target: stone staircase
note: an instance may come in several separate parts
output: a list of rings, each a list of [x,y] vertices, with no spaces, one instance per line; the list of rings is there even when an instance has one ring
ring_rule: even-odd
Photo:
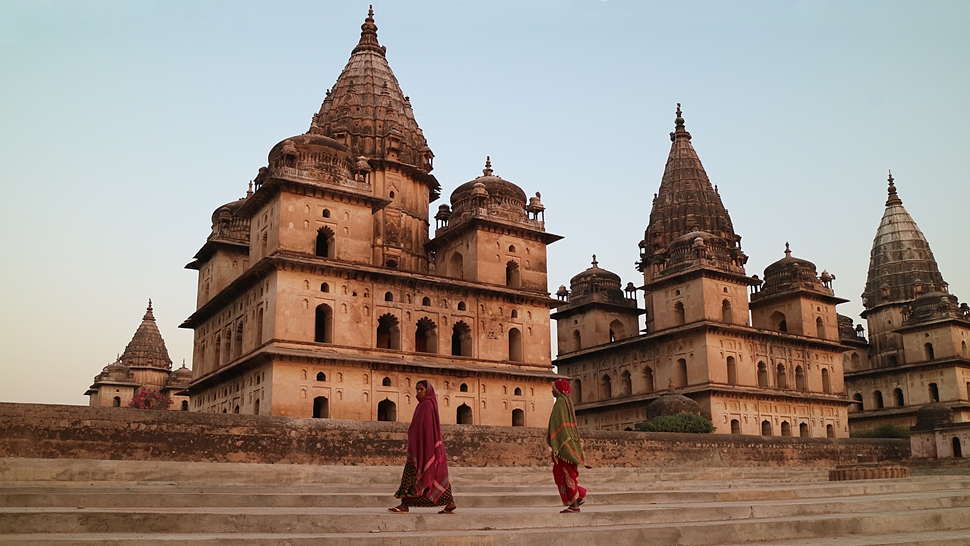
[[[452,467],[452,474],[459,511],[454,515],[440,515],[431,509],[414,509],[407,515],[386,513],[400,477],[400,468],[376,467],[21,459],[0,459],[0,543],[6,546],[186,544],[192,546],[319,545],[552,545],[567,538],[580,544],[722,545],[827,546],[970,546],[970,475],[918,475],[910,478],[829,482],[825,468],[790,469],[773,467],[688,469],[600,468],[583,471],[581,480],[591,491],[581,514],[562,514],[549,468],[519,467],[486,468]]]

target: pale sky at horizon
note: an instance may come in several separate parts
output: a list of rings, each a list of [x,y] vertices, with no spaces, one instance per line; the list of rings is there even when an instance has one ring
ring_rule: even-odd
[[[488,154],[497,173],[532,194],[542,192],[547,230],[566,237],[549,247],[549,292],[589,265],[591,255],[625,282],[643,283],[633,266],[667,157],[676,103],[680,101],[694,146],[731,216],[754,275],[782,256],[786,240],[795,255],[835,274],[835,294],[851,301],[838,309],[858,322],[871,242],[885,207],[887,169],[891,169],[904,205],[927,237],[952,294],[970,301],[970,256],[963,212],[970,197],[966,159],[970,146],[970,2],[644,2],[611,0],[401,1],[373,1],[379,40],[436,158],[434,171],[443,191],[432,211],[460,184],[479,175]],[[368,1],[207,2],[131,0],[77,2],[4,0],[0,5],[0,157],[3,198],[0,289],[0,401],[87,404],[84,392],[96,374],[122,351],[139,325],[149,297],[175,367],[192,360],[192,332],[177,326],[195,310],[197,273],[184,268],[209,235],[212,210],[241,196],[276,142],[304,132],[356,45]]]

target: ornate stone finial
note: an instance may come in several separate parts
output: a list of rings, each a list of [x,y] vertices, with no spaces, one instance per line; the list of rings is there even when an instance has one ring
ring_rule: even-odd
[[[184,369],[186,368],[186,365],[184,357],[183,359],[181,368]]]
[[[791,257],[791,253],[789,244],[787,241],[785,244],[785,251],[784,251],[786,259]]]
[[[690,140],[690,135],[685,128],[685,121],[682,116],[681,103],[677,103],[676,117],[675,122],[675,131],[670,134],[670,137],[672,142],[681,137]]]
[[[377,32],[378,28],[374,21],[374,14],[372,6],[370,6],[365,22],[361,26],[361,35],[359,43],[354,49],[352,53],[367,50],[377,52],[384,57],[385,51],[379,44],[377,37]]]
[[[598,267],[598,262],[594,253],[592,256],[592,263],[591,261],[593,268]]]
[[[248,187],[246,197],[247,199],[253,195],[253,182],[251,179],[248,184]]]
[[[894,184],[894,179],[892,175],[890,169],[888,177],[888,197],[886,205],[888,206],[902,203],[901,199],[897,196],[897,190]]]
[[[368,18],[373,19],[374,14],[373,7],[372,5],[369,5]]]
[[[148,306],[146,312],[146,313],[143,318],[143,320],[149,320],[154,321],[152,301],[150,298],[148,301]]]
[[[492,176],[493,171],[491,167],[490,156],[487,156],[486,160],[485,167],[483,170],[484,176]]]

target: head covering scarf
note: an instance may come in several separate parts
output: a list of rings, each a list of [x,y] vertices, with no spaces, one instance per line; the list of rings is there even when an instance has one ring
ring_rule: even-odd
[[[554,382],[554,388],[559,392],[550,417],[547,441],[552,450],[554,457],[579,465],[585,466],[584,457],[574,410],[568,395],[571,390],[568,380],[559,379]]]
[[[415,491],[417,495],[426,497],[435,503],[449,486],[447,460],[440,429],[440,421],[437,401],[434,389],[429,382],[425,382],[427,386],[426,396],[420,398],[408,430],[407,460],[416,467],[416,478]]]

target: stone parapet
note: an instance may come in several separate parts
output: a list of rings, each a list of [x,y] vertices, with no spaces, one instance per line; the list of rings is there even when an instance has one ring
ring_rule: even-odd
[[[142,410],[55,405],[0,403],[0,457],[267,463],[373,465],[403,465],[407,438],[407,423],[400,423]],[[854,463],[860,455],[882,461],[901,461],[911,454],[906,440],[809,438],[586,431],[583,438],[587,463],[594,467],[695,468],[770,467],[831,467]],[[544,428],[443,425],[442,430],[450,464],[457,466],[548,466],[549,457]]]
[[[908,467],[900,465],[875,463],[866,463],[862,464],[841,466],[829,471],[829,481],[846,481],[851,480],[874,479],[906,478],[910,477],[910,472]]]

